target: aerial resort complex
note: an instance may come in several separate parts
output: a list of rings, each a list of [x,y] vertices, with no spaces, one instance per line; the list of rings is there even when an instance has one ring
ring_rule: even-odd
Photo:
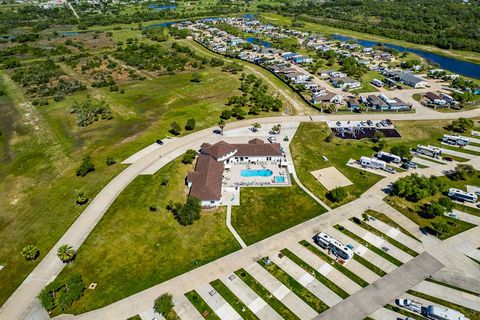
[[[450,320],[480,320],[480,4],[479,0],[299,1],[273,0],[114,0],[0,0],[0,320]]]

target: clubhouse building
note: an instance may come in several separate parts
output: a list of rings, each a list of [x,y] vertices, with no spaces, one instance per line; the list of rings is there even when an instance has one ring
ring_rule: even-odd
[[[229,187],[237,189],[241,186],[267,186],[278,183],[281,184],[288,180],[286,169],[281,166],[285,161],[285,156],[279,143],[266,143],[260,139],[253,139],[244,144],[233,144],[222,141],[213,144],[205,143],[201,145],[200,152],[196,162],[195,170],[187,175],[186,181],[189,188],[189,195],[198,198],[204,207],[214,207],[222,204],[222,189]]]

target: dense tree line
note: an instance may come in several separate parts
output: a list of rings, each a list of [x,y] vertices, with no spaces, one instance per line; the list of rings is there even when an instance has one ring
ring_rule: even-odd
[[[478,1],[470,1],[467,5],[460,1],[438,0],[406,0],[384,1],[352,0],[328,0],[320,2],[315,1],[287,2],[282,6],[259,6],[264,10],[275,10],[282,14],[293,16],[299,19],[388,37],[423,44],[432,44],[441,48],[466,50],[480,52],[480,5]]]
[[[427,177],[416,174],[411,174],[411,175],[401,178],[394,182],[392,186],[392,194],[397,196],[402,197],[410,201],[415,202],[436,194],[446,192],[448,188],[447,184],[436,176]]]

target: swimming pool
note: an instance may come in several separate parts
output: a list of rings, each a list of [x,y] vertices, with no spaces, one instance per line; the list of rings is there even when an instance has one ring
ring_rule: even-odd
[[[277,183],[284,183],[285,181],[285,177],[283,176],[275,176],[274,178],[274,182]]]
[[[243,177],[268,177],[273,175],[273,173],[271,170],[267,169],[243,169],[242,171],[241,169],[240,175]]]

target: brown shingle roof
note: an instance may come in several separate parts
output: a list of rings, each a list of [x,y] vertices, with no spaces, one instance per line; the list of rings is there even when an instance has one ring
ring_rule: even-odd
[[[251,157],[274,156],[282,156],[281,148],[279,143],[266,144],[264,143],[256,143],[251,141],[247,144],[233,144],[239,150],[235,154],[235,156],[246,157],[244,156]]]
[[[223,141],[220,141],[220,142],[210,145],[206,147],[202,147],[201,152],[201,153],[209,155],[215,158],[216,159],[218,159],[224,156],[229,153],[233,152],[236,148],[231,144],[229,144]]]
[[[221,200],[221,193],[222,181],[224,166],[223,162],[216,161],[215,159],[208,155],[200,154],[196,161],[195,171],[188,174],[187,181],[192,183],[190,190],[189,196],[193,196],[204,201],[217,200]]]

